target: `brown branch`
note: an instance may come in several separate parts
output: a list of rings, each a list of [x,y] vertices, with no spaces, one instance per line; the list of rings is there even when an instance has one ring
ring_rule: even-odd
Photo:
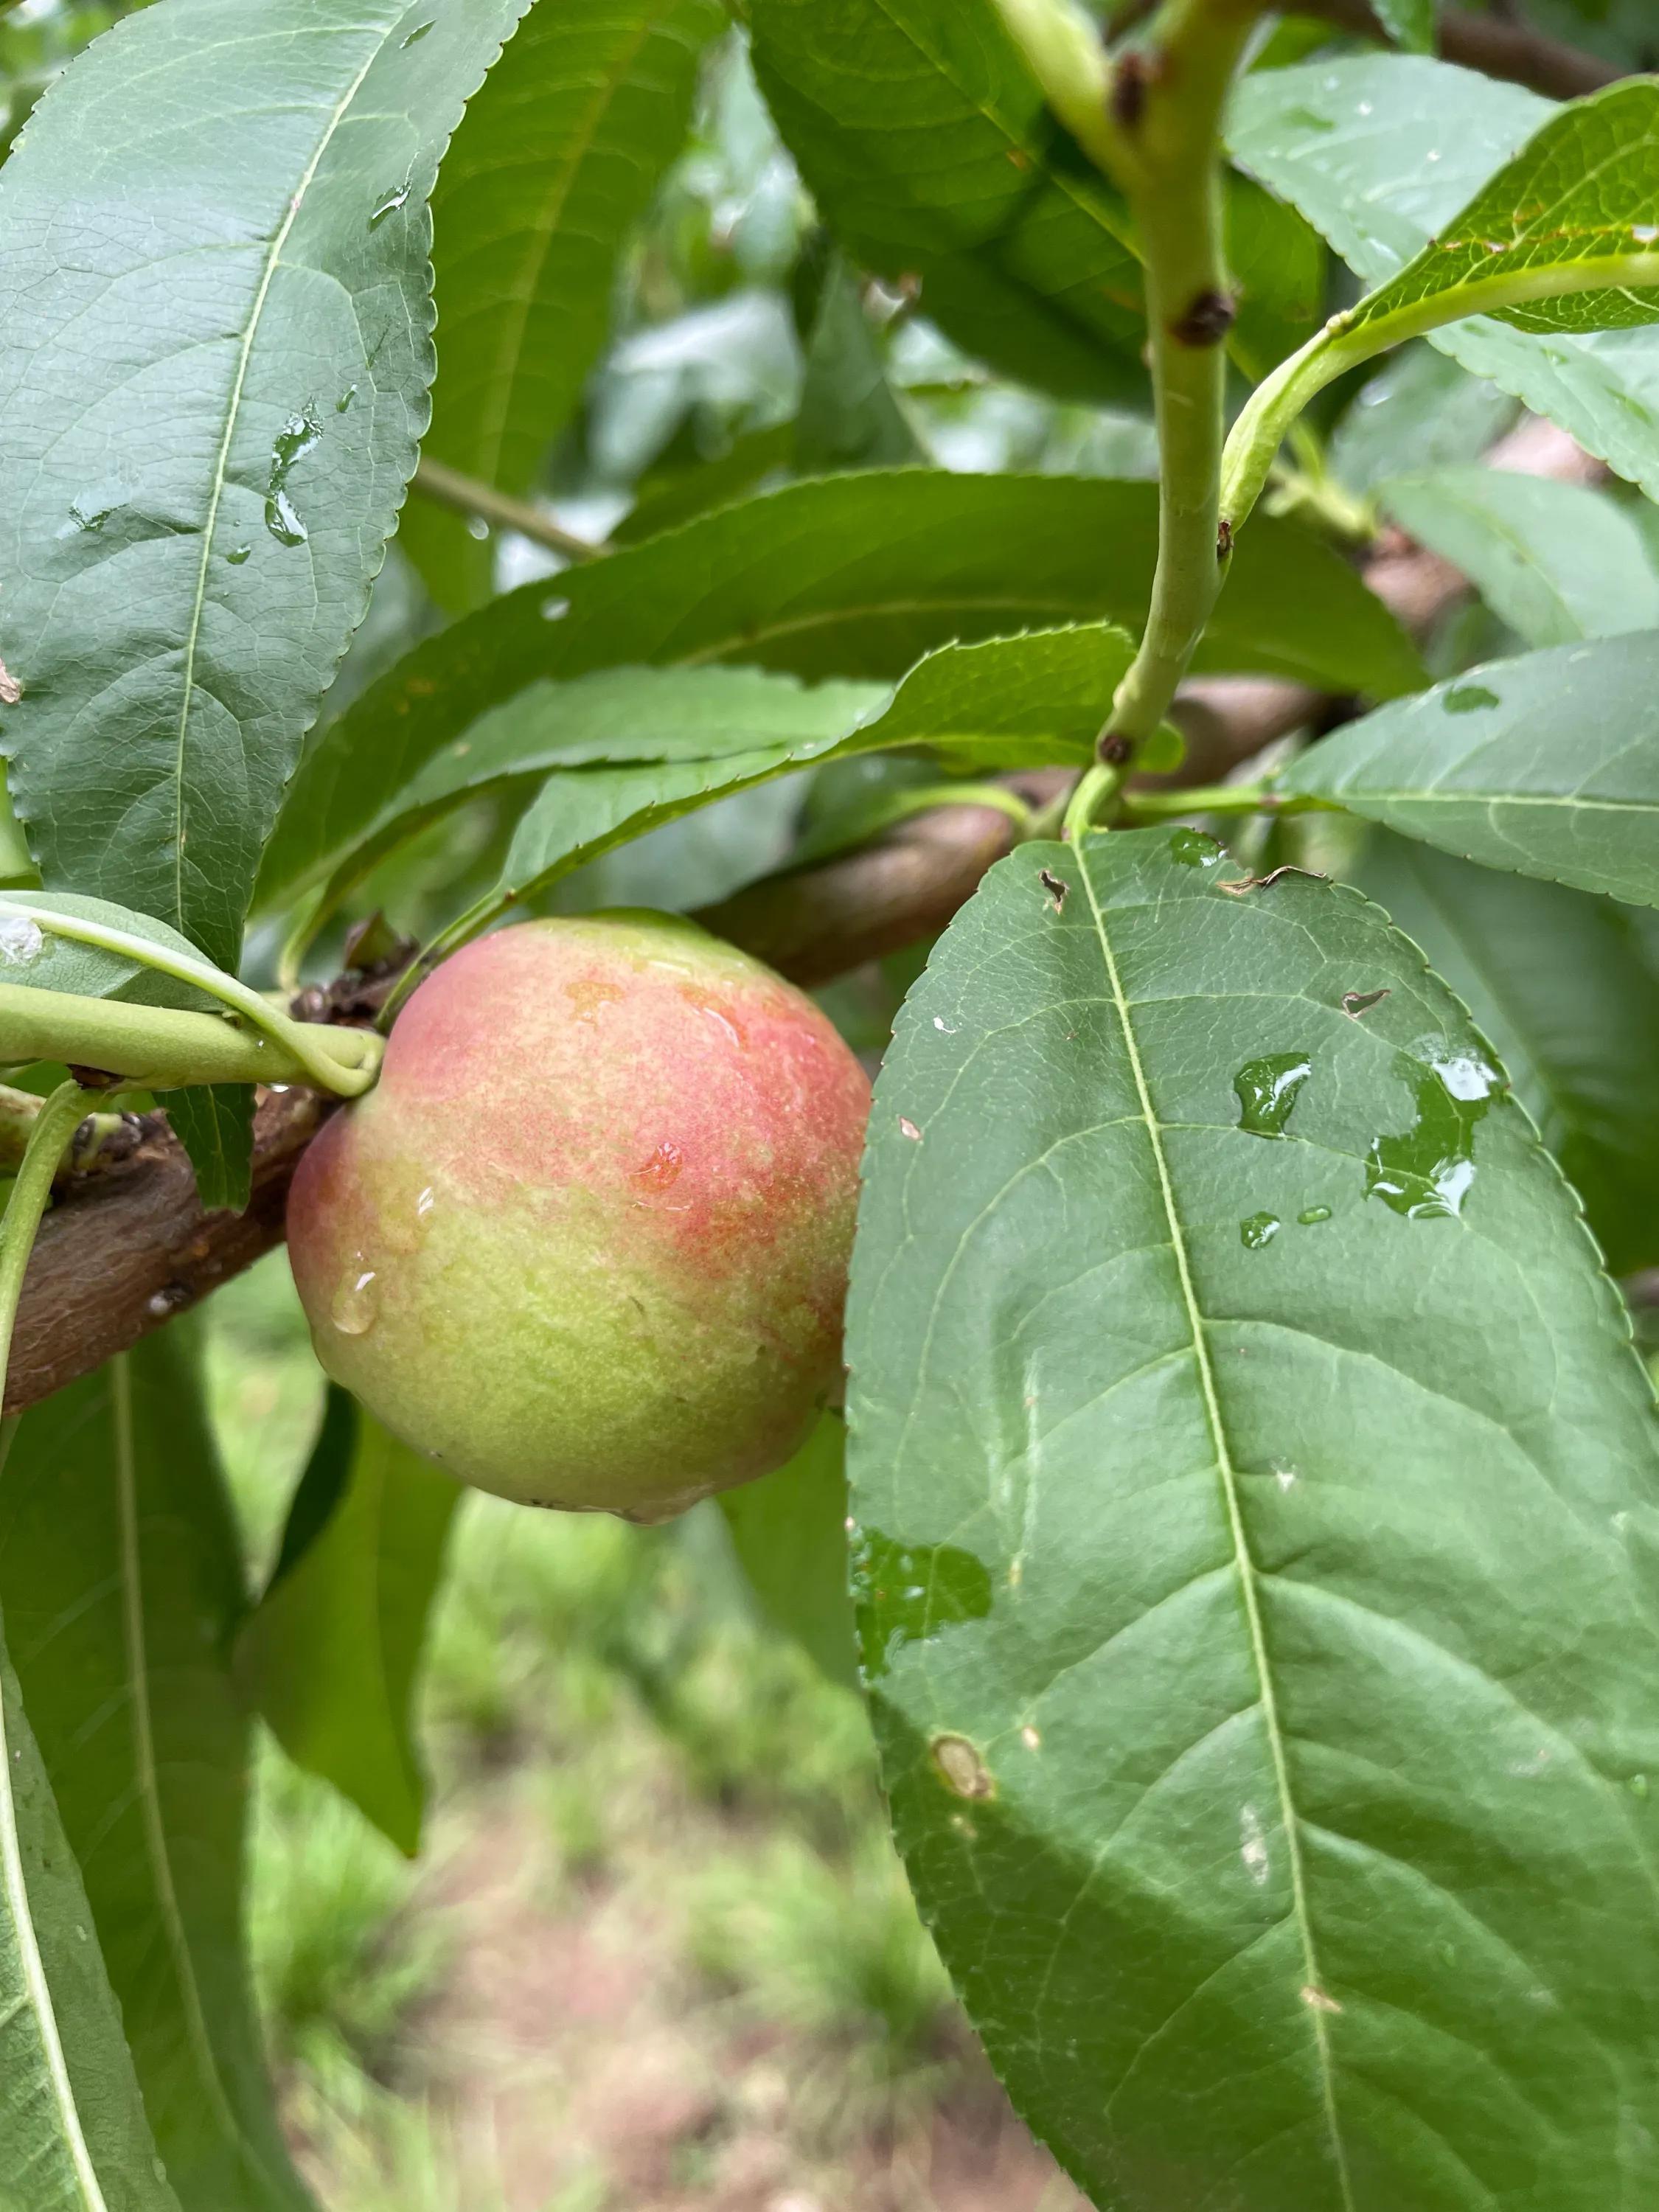
[[[1452,8],[1443,14],[1439,33],[1440,51],[1445,58],[1492,76],[1518,82],[1553,98],[1571,99],[1597,90],[1619,78],[1620,70],[1518,21]],[[1381,39],[1385,36],[1368,0],[1299,0],[1304,12],[1316,15],[1357,34]]]

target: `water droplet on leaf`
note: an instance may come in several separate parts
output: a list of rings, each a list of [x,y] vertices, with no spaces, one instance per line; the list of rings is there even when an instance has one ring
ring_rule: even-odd
[[[487,541],[490,534],[490,525],[483,517],[475,515],[468,519],[466,526],[470,536],[477,542]]]
[[[412,187],[411,180],[406,179],[401,186],[385,196],[371,212],[368,220],[368,227],[372,229],[379,228],[392,214],[404,207],[409,199]]]
[[[1443,710],[1450,714],[1462,714],[1496,708],[1501,704],[1498,696],[1483,685],[1474,684],[1456,684],[1446,690],[1442,696]]]
[[[308,403],[305,409],[288,418],[274,442],[271,471],[267,488],[265,520],[270,533],[285,546],[295,546],[307,543],[308,531],[295,509],[287,489],[291,470],[318,445],[322,429],[314,408]]]
[[[1332,1210],[1329,1206],[1322,1205],[1311,1206],[1301,1212],[1297,1218],[1300,1225],[1313,1225],[1328,1221],[1332,1218]]]
[[[402,48],[406,49],[418,43],[428,34],[434,27],[433,21],[429,20],[416,26],[410,31],[401,42]]]
[[[1261,1212],[1240,1221],[1241,1241],[1247,1249],[1255,1251],[1263,1249],[1278,1235],[1281,1226],[1280,1220],[1270,1212]]]
[[[1224,856],[1224,849],[1218,841],[1206,833],[1188,827],[1181,827],[1173,831],[1170,842],[1170,856],[1179,864],[1191,867],[1209,867],[1217,865]]]
[[[1366,1195],[1380,1197],[1393,1210],[1411,1220],[1458,1217],[1477,1173],[1473,1156],[1475,1127],[1485,1116],[1500,1079],[1474,1054],[1441,1054],[1423,1060],[1402,1054],[1395,1069],[1413,1091],[1418,1113],[1411,1129],[1399,1134],[1380,1134],[1373,1140],[1366,1163]]]
[[[902,1547],[878,1531],[866,1529],[852,1547],[852,1588],[859,1609],[863,1665],[867,1680],[878,1680],[907,1644],[927,1640],[943,1626],[988,1618],[993,1607],[989,1571],[972,1553],[950,1546]]]
[[[1267,1056],[1249,1062],[1237,1073],[1232,1083],[1241,1107],[1239,1127],[1263,1138],[1280,1138],[1312,1066],[1306,1054],[1291,1053]]]
[[[1650,1787],[1649,1778],[1645,1773],[1637,1773],[1629,1778],[1627,1786],[1632,1795],[1644,1801],[1650,1796]]]
[[[349,410],[357,395],[358,386],[354,383],[347,388],[336,401],[336,412],[343,414]]]

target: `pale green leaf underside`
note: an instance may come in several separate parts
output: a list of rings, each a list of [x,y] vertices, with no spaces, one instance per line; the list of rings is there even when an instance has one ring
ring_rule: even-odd
[[[1650,632],[1544,651],[1487,665],[1349,725],[1295,761],[1281,781],[1284,790],[1323,797],[1406,835],[1492,867],[1510,869],[1643,905],[1659,906],[1659,635]]]
[[[515,493],[529,489],[550,441],[571,413],[607,334],[618,255],[685,134],[701,47],[723,20],[714,0],[556,0],[533,9],[469,109],[444,161],[433,204],[439,372],[425,451],[465,473]],[[465,604],[488,593],[492,551],[471,538],[463,518],[418,500],[405,509],[398,539],[443,605]]]
[[[240,1918],[249,1723],[229,1680],[226,1646],[244,1601],[238,1544],[198,1393],[189,1342],[175,1327],[25,1415],[0,1475],[0,1596],[24,1696],[87,1893],[155,2132],[185,2212],[313,2212],[281,2142],[248,1991]]]
[[[278,1576],[243,1633],[238,1673],[289,1757],[329,1781],[402,1850],[413,1856],[419,1844],[427,1785],[411,1736],[411,1710],[416,1670],[459,1489],[452,1477],[424,1461],[358,1411],[348,1434],[325,1437],[320,1450],[345,1446],[345,1465],[323,1473],[344,1483],[325,1522]]]
[[[1180,830],[1024,848],[995,870],[934,955],[877,1088],[850,1320],[851,1468],[866,1650],[897,1835],[945,1960],[1021,2112],[1109,2212],[1638,2212],[1658,2185],[1659,1649],[1638,1543],[1652,1543],[1653,1401],[1571,1199],[1521,1112],[1490,1086],[1480,1039],[1420,958],[1358,894],[1296,877],[1234,896],[1218,849]],[[1439,1129],[1462,1211],[1413,1219],[1365,1191],[1374,1146],[1431,1175]],[[1297,1071],[1279,1139],[1239,1125],[1261,1061]],[[1390,994],[1356,1018],[1345,994]]]
[[[1659,1265],[1659,934],[1644,943],[1639,911],[1527,876],[1484,868],[1379,830],[1371,836],[1357,880],[1415,943],[1470,1010],[1584,1203],[1588,1219],[1615,1274]]]
[[[1152,484],[1037,477],[978,477],[909,471],[843,476],[787,486],[491,604],[410,654],[327,729],[298,775],[261,875],[260,902],[268,905],[326,872],[445,744],[540,677],[566,681],[618,663],[760,665],[811,679],[835,677],[892,682],[937,647],[1066,623],[1117,623],[1133,633],[1143,623],[1156,549],[1157,492]],[[1316,684],[1393,696],[1421,681],[1420,664],[1402,633],[1343,561],[1311,536],[1287,525],[1260,521],[1246,534],[1199,661],[1202,666],[1285,675]]]
[[[1542,647],[1659,627],[1659,581],[1639,530],[1622,507],[1605,494],[1579,486],[1483,467],[1464,467],[1384,480],[1375,489],[1385,511],[1411,535],[1464,573],[1492,608],[1527,644]]]
[[[1230,120],[1229,143],[1238,161],[1302,210],[1366,282],[1382,285],[1418,258],[1500,168],[1562,110],[1527,90],[1424,58],[1392,55],[1343,59],[1253,74],[1241,83]],[[1536,331],[1480,316],[1430,332],[1431,343],[1560,424],[1619,472],[1659,496],[1659,337],[1650,328]],[[1659,166],[1650,155],[1636,161],[1635,177],[1651,201]],[[1564,315],[1587,312],[1583,297],[1559,303]],[[1636,225],[1659,218],[1623,210]]]
[[[471,0],[460,9],[368,0],[347,10],[324,0],[173,0],[125,21],[66,72],[35,110],[0,182],[0,653],[24,695],[2,718],[12,799],[46,883],[96,892],[168,921],[222,965],[234,968],[257,862],[306,731],[362,613],[424,428],[432,362],[425,198],[450,129],[527,0]]]

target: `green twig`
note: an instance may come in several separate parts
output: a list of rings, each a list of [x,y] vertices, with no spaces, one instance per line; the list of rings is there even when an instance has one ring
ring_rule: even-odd
[[[573,562],[586,562],[601,556],[610,550],[606,545],[586,540],[566,530],[537,507],[454,470],[430,457],[422,456],[412,483],[416,492],[457,512],[516,533]]]
[[[89,1094],[71,1079],[51,1093],[36,1117],[0,1228],[0,1401],[3,1398],[15,1324],[27,1265],[61,1158],[84,1115]]]
[[[44,1102],[38,1095],[0,1085],[0,1173],[13,1172],[24,1158]],[[118,1112],[88,1115],[60,1164],[59,1173],[91,1165],[131,1124],[131,1117]]]
[[[1119,794],[1124,775],[1123,764],[1099,763],[1084,773],[1072,793],[1063,815],[1060,833],[1065,842],[1079,842],[1096,823],[1100,813]]]
[[[1342,811],[1324,799],[1302,794],[1280,796],[1270,785],[1249,783],[1127,792],[1122,804],[1127,816],[1134,821],[1150,823],[1200,815],[1246,815],[1262,812],[1284,817],[1310,812]]]
[[[148,1006],[0,983],[0,1060],[15,1064],[48,1060],[109,1071],[137,1087],[161,1090],[215,1083],[309,1084],[343,1097],[357,1096],[374,1081],[383,1048],[381,1040],[365,1030],[330,1028],[331,1054],[325,1060],[310,1051],[302,1057],[276,1036],[255,1034],[219,1014]],[[324,1033],[322,1025],[291,1024],[289,1028]]]
[[[371,1085],[379,1069],[377,1058],[363,1050],[363,1032],[295,1021],[252,988],[207,962],[148,937],[80,915],[66,913],[23,892],[0,893],[0,916],[15,916],[41,932],[105,951],[203,992],[260,1032],[299,1073],[276,1079],[304,1081],[342,1097],[355,1097]],[[49,1046],[41,1057],[73,1060],[137,1076],[138,1071],[125,1061],[103,1060],[70,1049],[53,1051]],[[118,1032],[130,1049],[143,1049],[136,1020],[161,1010],[126,1006],[127,1021]],[[18,1060],[25,1056],[12,1048],[10,1023],[0,1028],[0,1060]],[[271,1079],[204,1074],[179,1076],[177,1084]],[[157,1033],[160,1050],[176,1051],[184,1032]],[[27,995],[61,1005],[69,995],[30,988]],[[21,987],[0,987],[9,1006]],[[19,1005],[15,1011],[21,1021],[28,1011]]]
[[[1367,314],[1366,302],[1337,315],[1258,387],[1240,414],[1226,442],[1220,503],[1224,542],[1229,548],[1254,507],[1285,440],[1311,399],[1334,380],[1400,344],[1461,319],[1581,292],[1620,288],[1650,290],[1659,285],[1659,252],[1646,249],[1573,265],[1522,269],[1488,279],[1476,278],[1386,312]]]
[[[1139,235],[1160,447],[1160,548],[1147,623],[1136,659],[1118,690],[1103,739],[1103,759],[1127,759],[1158,729],[1209,618],[1222,580],[1218,556],[1218,483],[1223,446],[1226,337],[1235,312],[1224,251],[1224,174],[1219,141],[1223,106],[1264,0],[1164,0],[1141,43],[1109,67],[1089,20],[1068,0],[997,0],[1002,15],[1055,112],[1092,158],[1125,192]]]

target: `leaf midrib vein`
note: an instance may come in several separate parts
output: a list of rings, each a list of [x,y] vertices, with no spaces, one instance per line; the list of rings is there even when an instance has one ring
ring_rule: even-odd
[[[1257,1585],[1258,1571],[1251,1553],[1201,1311],[1196,1296],[1183,1225],[1176,1204],[1173,1182],[1125,991],[1086,855],[1080,871],[1139,1107],[1152,1150],[1221,1486],[1273,1772],[1285,1843],[1292,1901],[1309,1991],[1323,1994],[1324,1985],[1311,1923],[1297,1807],[1291,1785],[1275,1680],[1268,1654]],[[1357,2212],[1336,2100],[1328,2030],[1319,2004],[1304,2000],[1316,2051],[1325,2120],[1344,2212]]]
[[[251,309],[229,398],[202,535],[202,554],[186,635],[180,711],[173,779],[174,920],[186,928],[184,884],[186,813],[185,772],[196,660],[202,628],[216,525],[252,351],[280,258],[329,147],[380,52],[388,30],[377,40],[334,109],[270,245]]]

